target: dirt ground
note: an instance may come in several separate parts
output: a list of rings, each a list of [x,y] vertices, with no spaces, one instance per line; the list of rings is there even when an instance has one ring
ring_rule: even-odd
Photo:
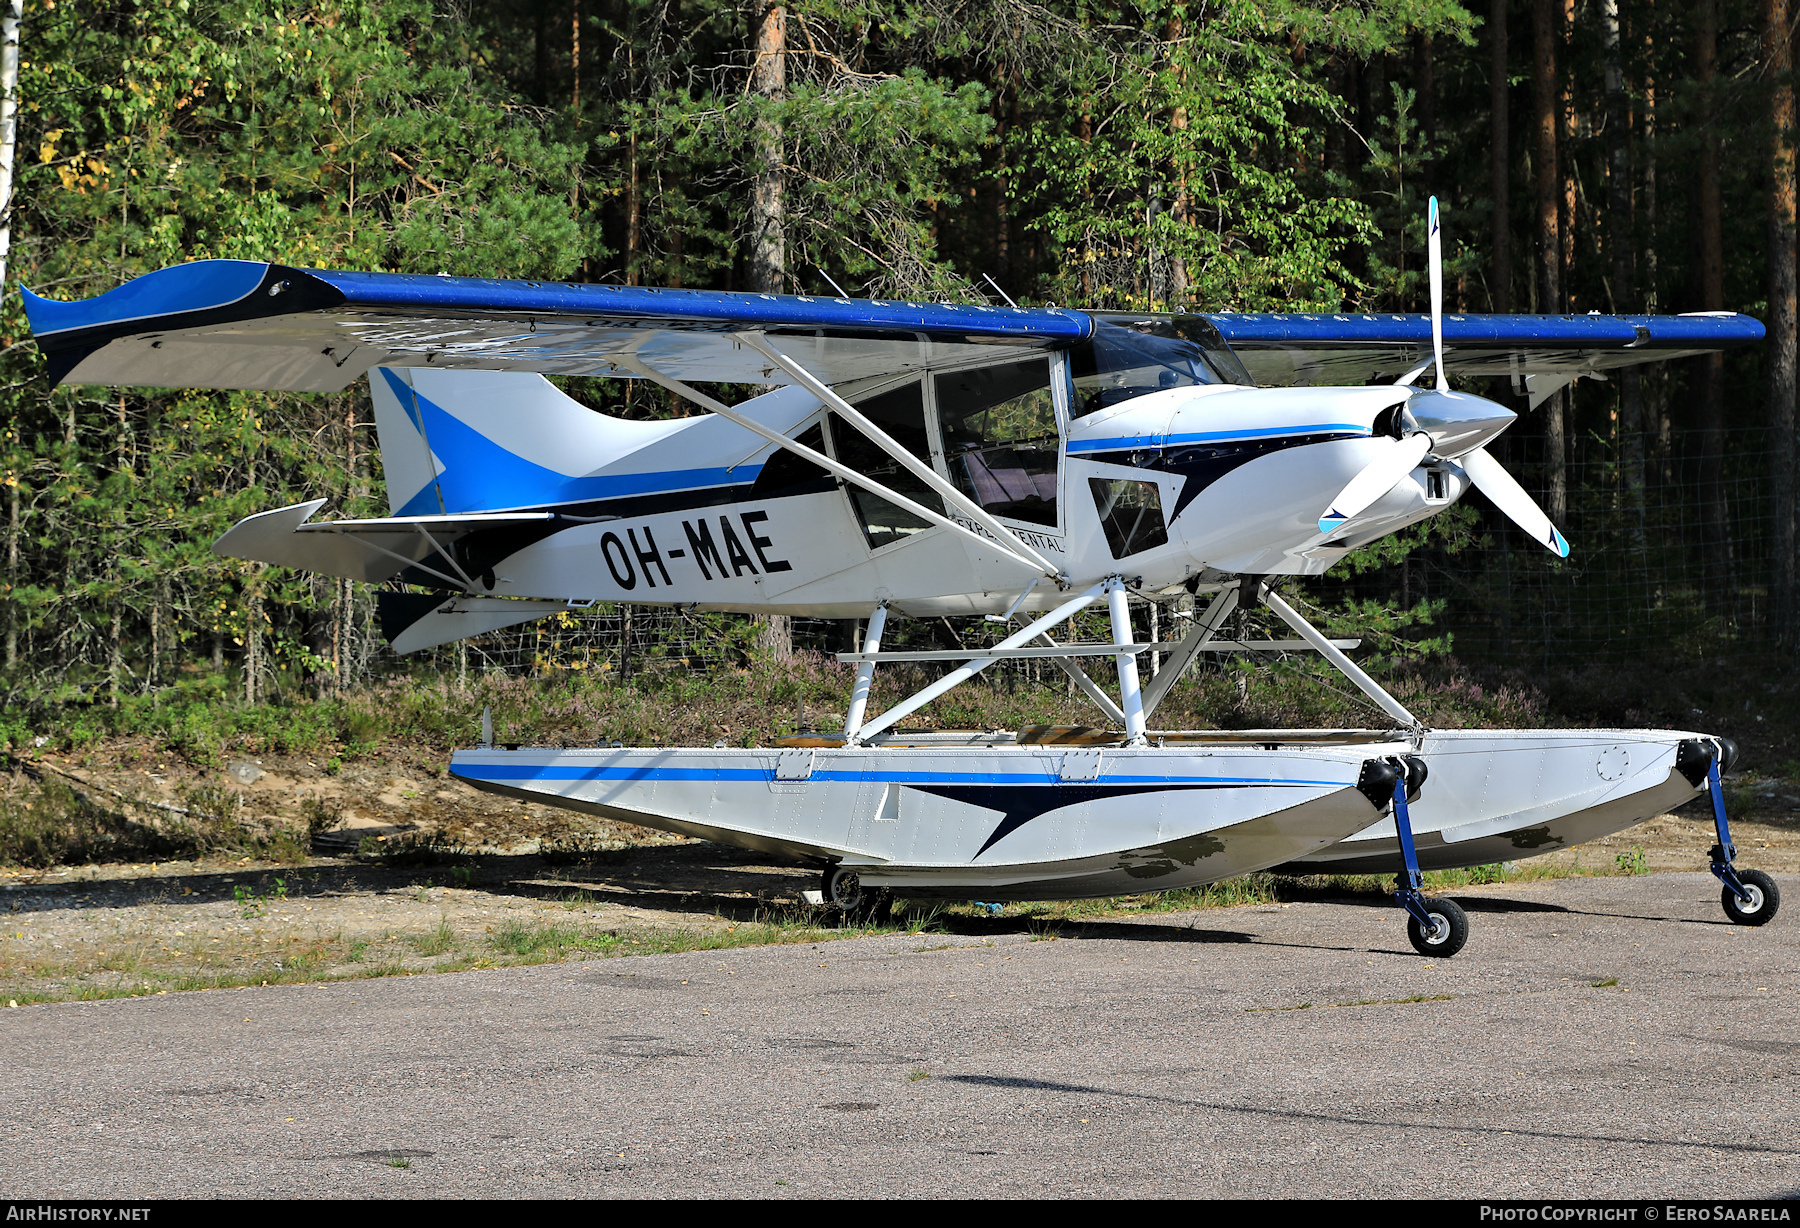
[[[134,812],[175,804],[197,784],[227,784],[240,792],[245,812],[266,823],[303,827],[307,800],[320,800],[341,814],[342,825],[314,847],[320,854],[295,865],[233,858],[0,870],[0,1002],[55,1000],[365,975],[386,975],[754,941],[791,941],[820,923],[803,905],[800,892],[816,885],[815,872],[761,855],[483,794],[424,767],[395,762],[345,766],[334,774],[306,761],[240,761],[210,775],[167,764],[113,765],[38,757],[34,775],[65,780],[95,797],[130,800]],[[1601,874],[1705,869],[1714,830],[1704,804],[1690,804],[1681,815],[1661,815],[1616,835],[1524,863]],[[1776,793],[1750,817],[1733,819],[1740,864],[1784,877],[1800,875],[1800,816]],[[438,831],[465,851],[424,864],[388,865],[376,856],[387,840]]]

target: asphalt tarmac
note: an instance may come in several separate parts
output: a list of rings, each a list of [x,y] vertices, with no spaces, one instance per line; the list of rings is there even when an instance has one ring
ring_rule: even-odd
[[[992,936],[904,936],[0,1010],[8,1093],[0,1134],[0,1194],[10,1198],[624,1196],[810,1198],[824,1196],[1792,1197],[1800,1188],[1800,910],[1758,930],[1726,924],[1710,875],[1572,879],[1455,893],[1472,915],[1470,946],[1453,960],[1422,960],[1406,943],[1399,909],[1328,903],[1252,907],[1066,927],[1054,942],[1010,926]]]

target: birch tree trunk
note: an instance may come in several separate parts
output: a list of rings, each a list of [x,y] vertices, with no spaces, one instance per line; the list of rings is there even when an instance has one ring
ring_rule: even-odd
[[[0,294],[4,292],[11,238],[13,169],[17,135],[17,88],[22,0],[7,0],[4,15],[0,20]],[[8,474],[7,582],[8,586],[5,643],[5,666],[10,671],[18,664],[18,609],[16,593],[20,578],[19,569],[20,503],[19,483],[23,474]]]
[[[22,0],[5,0],[4,16],[0,18],[0,285],[4,285],[10,251],[12,220],[13,169],[17,138],[17,86],[20,58],[20,26],[22,18]]]

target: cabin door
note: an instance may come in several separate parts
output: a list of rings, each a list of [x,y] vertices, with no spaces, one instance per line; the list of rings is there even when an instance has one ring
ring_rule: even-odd
[[[951,481],[964,493],[993,515],[1058,533],[1061,522],[1059,501],[1062,442],[1053,384],[1056,359],[1047,356],[930,375],[942,467]]]

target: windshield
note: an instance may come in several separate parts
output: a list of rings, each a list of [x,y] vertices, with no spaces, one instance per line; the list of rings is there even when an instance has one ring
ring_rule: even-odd
[[[1253,381],[1211,322],[1200,316],[1138,316],[1096,314],[1095,335],[1070,352],[1073,387],[1071,417],[1079,417],[1161,389],[1208,384],[1253,385]]]

